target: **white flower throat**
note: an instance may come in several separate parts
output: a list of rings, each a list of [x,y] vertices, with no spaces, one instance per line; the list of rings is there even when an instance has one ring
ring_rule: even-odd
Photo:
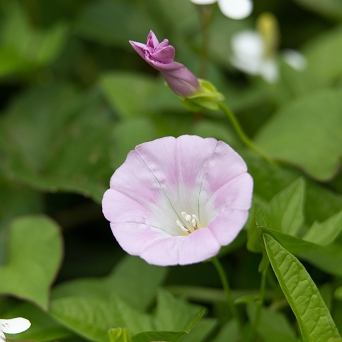
[[[176,220],[177,227],[178,225],[184,233],[185,232],[189,234],[199,229],[198,224],[198,219],[195,214],[189,215],[188,213],[184,212],[181,213],[181,214],[187,223],[188,224],[184,225],[178,220]]]

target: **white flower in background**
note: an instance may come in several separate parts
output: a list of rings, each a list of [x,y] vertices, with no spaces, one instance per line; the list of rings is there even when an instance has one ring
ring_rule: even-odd
[[[253,9],[253,2],[250,0],[191,0],[192,3],[199,5],[207,5],[212,4],[218,1],[218,5],[222,13],[226,16],[232,19],[243,19],[250,15]]]
[[[267,82],[272,83],[276,82],[279,77],[278,54],[277,48],[279,39],[277,20],[271,13],[264,13],[259,18],[257,24],[257,30],[248,30],[240,32],[234,35],[231,42],[233,55],[230,60],[233,65],[238,69],[249,74],[262,76]],[[288,65],[297,70],[301,70],[305,69],[307,62],[304,56],[297,51],[288,49],[281,53],[281,56]]]
[[[16,334],[24,331],[28,329],[31,325],[30,321],[24,318],[18,317],[19,318],[7,319],[0,319],[0,342],[5,342],[6,340],[4,333],[11,334]]]

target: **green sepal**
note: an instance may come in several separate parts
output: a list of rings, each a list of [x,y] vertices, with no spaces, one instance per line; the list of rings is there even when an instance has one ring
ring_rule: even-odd
[[[192,95],[187,97],[180,97],[181,102],[188,111],[196,112],[204,109],[215,110],[219,110],[218,102],[222,101],[224,100],[224,96],[216,90],[216,89],[211,83],[206,80],[198,79],[200,86],[196,92]]]

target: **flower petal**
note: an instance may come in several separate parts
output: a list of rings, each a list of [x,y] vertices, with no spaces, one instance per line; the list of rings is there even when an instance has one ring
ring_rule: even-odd
[[[20,317],[17,318],[9,319],[8,320],[0,319],[0,330],[1,330],[6,333],[13,334],[19,333],[24,331],[28,329],[31,325],[30,321],[24,318]]]
[[[267,82],[271,83],[275,83],[278,79],[279,77],[279,73],[277,61],[274,59],[269,59],[262,62],[260,70],[260,74]]]
[[[122,223],[111,223],[111,228],[113,233],[121,247],[128,253],[132,255],[138,255],[142,257],[142,254],[149,246],[154,244],[155,242],[169,238],[173,239],[175,237],[170,237],[170,235],[153,230],[148,225],[130,222],[124,222]]]
[[[150,55],[155,60],[157,60],[162,63],[169,64],[167,63],[172,63],[175,56],[175,49],[174,47],[169,45],[161,49],[158,49]]]
[[[242,229],[247,220],[248,216],[248,211],[244,210],[227,210],[222,214],[218,216],[212,221],[209,223],[208,228],[221,246],[229,245],[236,237]]]
[[[178,262],[180,265],[184,265],[196,263],[203,261],[212,257],[216,255],[219,251],[221,246],[210,230],[206,228],[202,228],[193,232],[182,240],[179,249],[179,258]]]
[[[250,15],[253,9],[253,4],[251,0],[218,0],[218,4],[222,13],[226,16],[233,19],[243,19]]]
[[[233,209],[248,210],[251,206],[251,196],[253,189],[253,181],[251,176],[247,173],[243,173],[226,183],[217,190],[208,201],[207,204],[211,206],[218,211],[223,211],[227,209]]]
[[[282,54],[284,59],[286,63],[296,70],[300,70],[298,71],[304,70],[307,66],[307,60],[304,55],[299,52],[295,50],[289,49],[287,49],[282,52]]]
[[[215,3],[218,0],[191,0],[192,3],[199,5],[206,5]]]

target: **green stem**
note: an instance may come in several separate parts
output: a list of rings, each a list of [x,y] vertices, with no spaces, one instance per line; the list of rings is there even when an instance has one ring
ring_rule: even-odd
[[[213,20],[214,14],[214,7],[210,6],[196,5],[197,11],[198,9],[201,25],[202,43],[200,53],[200,64],[199,77],[204,79],[207,76],[209,59],[209,54],[210,32],[210,27]]]
[[[216,269],[218,273],[225,293],[229,309],[233,316],[237,322],[241,332],[243,325],[241,319],[235,306],[233,300],[231,290],[229,285],[228,278],[227,278],[223,268],[218,258],[214,256],[211,260]]]
[[[220,102],[218,104],[222,111],[224,112],[231,123],[241,141],[248,147],[254,151],[270,163],[275,164],[269,155],[259,147],[253,143],[245,133],[237,119],[233,113],[224,103]]]
[[[252,323],[251,328],[249,335],[246,340],[246,342],[253,341],[254,336],[261,317],[262,309],[264,301],[265,296],[266,280],[266,276],[268,268],[268,264],[263,271],[262,274],[260,289],[259,300],[257,307],[256,313],[254,319]]]

